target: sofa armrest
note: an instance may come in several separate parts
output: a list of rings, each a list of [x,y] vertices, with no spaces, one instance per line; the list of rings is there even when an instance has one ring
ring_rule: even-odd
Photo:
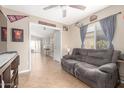
[[[68,59],[72,59],[73,58],[72,55],[66,55],[64,56],[63,57],[63,58]]]
[[[111,73],[112,74],[116,69],[117,71],[117,67],[115,63],[109,63],[104,65],[103,65],[98,68],[99,70],[104,72]]]

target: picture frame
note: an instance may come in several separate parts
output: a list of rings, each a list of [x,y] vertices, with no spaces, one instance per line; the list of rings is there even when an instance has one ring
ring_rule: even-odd
[[[68,31],[68,27],[67,26],[63,26],[63,31]]]
[[[1,41],[7,41],[7,27],[1,27]]]
[[[14,15],[7,15],[7,16],[11,23],[12,22],[13,22],[17,20]]]
[[[12,28],[12,41],[15,42],[24,42],[23,29]]]
[[[97,19],[97,15],[94,15],[90,16],[90,22],[95,21]]]
[[[28,16],[22,15],[7,15],[8,18],[11,23],[17,21],[26,17]]]

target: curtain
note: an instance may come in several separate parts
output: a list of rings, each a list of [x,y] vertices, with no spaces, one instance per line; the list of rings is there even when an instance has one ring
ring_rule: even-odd
[[[101,26],[106,37],[109,42],[109,48],[114,49],[112,42],[113,39],[116,26],[116,15],[111,15],[113,16],[110,16],[101,20],[100,21]]]
[[[82,49],[84,46],[84,42],[87,30],[88,25],[80,27],[80,32],[82,44],[81,47]]]

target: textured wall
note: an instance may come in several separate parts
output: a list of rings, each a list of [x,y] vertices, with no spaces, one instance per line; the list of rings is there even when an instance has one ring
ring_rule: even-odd
[[[7,25],[7,21],[4,15],[0,12],[0,52],[3,52],[7,50],[7,42],[3,41],[1,41],[1,27],[6,27]]]

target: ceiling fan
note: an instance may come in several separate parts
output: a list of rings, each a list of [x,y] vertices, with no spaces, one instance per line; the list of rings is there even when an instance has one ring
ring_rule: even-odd
[[[66,7],[69,7],[81,10],[83,11],[86,7],[82,5],[50,5],[48,6],[43,8],[43,10],[48,10],[56,7],[60,7],[62,10],[62,16],[63,18],[67,16],[67,12]]]

